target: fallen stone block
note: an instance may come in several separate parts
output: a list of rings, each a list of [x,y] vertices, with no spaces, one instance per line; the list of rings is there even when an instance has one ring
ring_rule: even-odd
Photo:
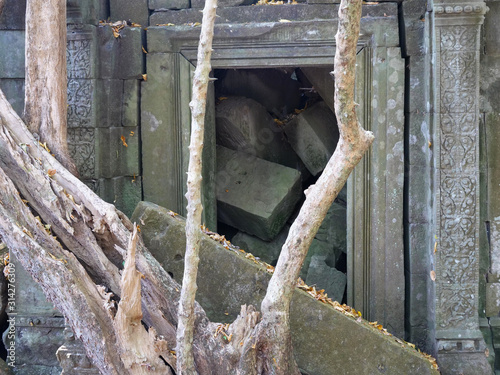
[[[217,144],[233,150],[242,151],[262,159],[297,169],[300,171],[306,170],[305,166],[286,140],[283,131],[276,124],[273,119],[264,106],[252,99],[241,97],[229,97],[219,103],[216,107],[216,122]]]
[[[297,288],[292,299],[290,314],[290,321],[294,351],[299,367],[309,374],[320,375],[329,375],[339,373],[348,375],[371,374],[399,375],[403,374],[438,375],[438,371],[434,369],[428,359],[402,341],[375,328],[359,317],[342,312],[342,308],[318,301],[304,291]],[[204,234],[201,242],[197,299],[206,311],[211,320],[226,323],[234,320],[243,304],[252,304],[258,308],[265,294],[270,275],[265,266],[249,259],[242,252],[229,250]],[[141,234],[148,249],[174,278],[180,282],[182,278],[184,266],[185,240],[185,221],[182,217],[171,215],[169,210],[148,202],[140,202],[131,218],[133,222],[141,223]]]
[[[330,74],[333,70],[333,66],[325,68],[326,67],[304,67],[300,68],[313,87],[332,111],[335,114],[334,103],[334,79]]]
[[[342,272],[334,268],[327,265],[325,256],[317,255],[313,255],[310,262],[306,280],[306,284],[311,286],[315,285],[317,290],[324,289],[327,294],[332,300],[342,302],[346,286],[346,275]]]
[[[225,76],[220,79],[216,94],[218,96],[240,96],[253,99],[265,106],[268,111],[276,116],[281,116],[293,112],[300,104],[300,96],[299,83],[291,78],[291,74],[285,72],[277,69],[231,69],[226,71]]]
[[[264,241],[259,238],[240,231],[230,240],[233,244],[261,259],[263,261],[274,266],[276,263],[283,245],[287,238],[290,225],[286,224],[282,231],[271,241]]]
[[[216,180],[217,214],[218,220],[245,232],[256,236],[264,240],[271,240],[281,231],[294,209],[296,204],[302,195],[300,174],[297,170],[264,160],[248,154],[231,150],[221,146],[217,146],[217,169]]]
[[[346,253],[347,249],[347,242],[346,238],[347,228],[347,211],[346,206],[334,202],[330,208],[315,237],[316,239],[330,244],[337,252],[337,259],[341,252]]]
[[[304,111],[290,121],[285,127],[285,132],[292,147],[304,163],[312,175],[316,175],[322,171],[333,154],[339,138],[339,133],[335,116],[328,106],[323,102],[319,102]]]

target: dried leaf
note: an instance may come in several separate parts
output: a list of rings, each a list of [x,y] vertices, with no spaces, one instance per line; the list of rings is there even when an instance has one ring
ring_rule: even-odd
[[[436,279],[436,272],[433,270],[431,270],[430,273],[430,277],[432,281],[435,281]]]
[[[56,173],[56,170],[54,169],[49,169],[47,172],[48,176],[52,178]]]
[[[142,74],[142,77],[144,81],[147,81],[147,74]]]
[[[144,47],[145,46],[140,47],[142,48],[143,53],[147,54],[148,53]]]
[[[120,138],[122,142],[123,146],[128,147],[128,144],[126,142],[126,138],[122,135]]]

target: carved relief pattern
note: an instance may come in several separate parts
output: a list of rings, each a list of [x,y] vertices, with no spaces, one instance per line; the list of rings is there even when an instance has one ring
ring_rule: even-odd
[[[476,45],[477,27],[475,26],[470,27],[466,26],[455,26],[451,27],[441,28],[441,47],[442,51],[449,51],[451,50],[464,52],[465,51],[476,51]]]
[[[439,301],[444,301],[447,303],[441,303],[440,309],[438,312],[438,324],[440,328],[451,328],[472,329],[477,328],[474,319],[477,314],[476,302],[477,294],[476,285],[451,284],[449,285],[442,285],[438,293],[438,297]]]
[[[68,40],[67,47],[67,65],[68,77],[73,78],[91,78],[91,40],[87,39],[81,40]]]
[[[478,264],[477,243],[478,209],[476,205],[478,192],[476,171],[478,167],[477,152],[477,84],[476,75],[478,70],[476,55],[478,26],[456,26],[448,25],[439,28],[440,34],[439,45],[442,51],[439,57],[440,89],[440,165],[441,169],[440,186],[440,234],[439,238],[440,246],[437,256],[437,324],[442,329],[477,329],[477,302]]]
[[[70,154],[76,165],[82,179],[90,179],[95,178],[95,129],[89,128],[73,128],[68,130],[68,143]]]
[[[68,112],[67,116],[69,128],[80,127],[92,127],[92,110],[93,88],[93,84],[92,80],[68,79],[68,92],[67,90],[68,98],[67,97],[68,105]]]

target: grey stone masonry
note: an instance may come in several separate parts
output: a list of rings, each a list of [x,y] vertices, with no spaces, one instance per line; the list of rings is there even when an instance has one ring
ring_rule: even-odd
[[[488,374],[492,372],[485,353],[485,345],[479,326],[478,311],[479,249],[479,96],[478,74],[479,70],[480,26],[483,22],[487,7],[482,1],[469,4],[444,1],[434,4],[436,44],[436,68],[438,105],[436,109],[438,119],[436,132],[437,174],[436,178],[438,183],[437,202],[435,268],[436,290],[436,337],[438,344],[438,360],[443,374]]]
[[[296,170],[263,160],[251,155],[217,146],[217,155],[216,193],[218,206],[217,211],[218,219],[222,222],[265,240],[271,240],[281,231],[294,209],[302,194],[300,173]]]
[[[292,147],[304,163],[311,174],[316,175],[322,171],[335,150],[339,137],[339,132],[334,114],[325,102],[319,102],[301,113],[285,126],[285,132]]]
[[[149,19],[148,0],[109,0],[110,8],[110,19],[113,21],[123,20],[130,21],[137,23],[144,27],[149,26]]]
[[[172,9],[181,9],[190,8],[190,0],[149,0],[149,9],[156,11],[162,11]]]
[[[26,2],[25,0],[5,0],[4,5],[3,11],[0,15],[0,30],[4,29],[19,30],[24,30],[25,26]],[[12,48],[9,49],[9,53],[12,52]]]

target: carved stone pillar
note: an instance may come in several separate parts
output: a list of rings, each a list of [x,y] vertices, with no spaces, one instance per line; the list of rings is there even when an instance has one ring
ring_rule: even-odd
[[[436,83],[436,140],[434,145],[436,153],[436,245],[434,249],[435,274],[431,271],[431,278],[436,280],[436,303],[435,307],[436,321],[437,359],[443,374],[488,374],[493,372],[487,361],[486,348],[479,326],[478,314],[479,256],[479,122],[478,113],[479,91],[479,67],[480,27],[487,9],[484,2],[473,2],[445,1],[434,6]]]

